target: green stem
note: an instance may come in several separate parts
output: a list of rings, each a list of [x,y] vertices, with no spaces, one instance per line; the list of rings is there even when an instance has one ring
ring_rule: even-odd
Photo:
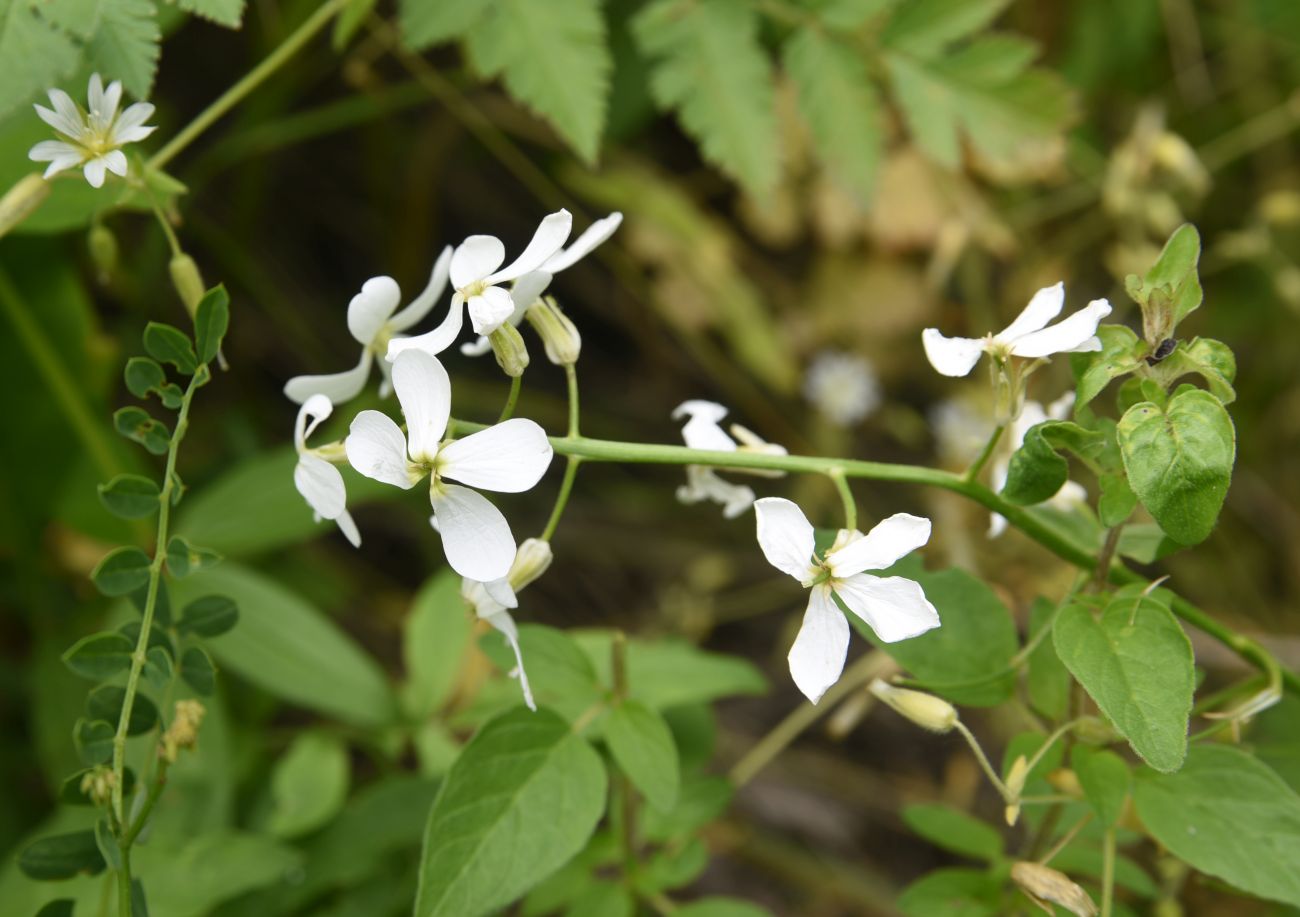
[[[976,758],[981,769],[1006,803],[1010,805],[1016,802],[1007,786],[996,772],[976,738],[959,719],[955,724],[956,729],[966,741]]]
[[[852,531],[857,529],[857,507],[843,470],[837,467],[828,472],[829,477],[835,485],[844,508],[845,518],[845,528]]]
[[[112,810],[120,824],[126,825],[122,796],[124,780],[126,742],[130,718],[145,658],[157,603],[157,597],[165,560],[175,468],[179,446],[185,435],[188,423],[188,414],[194,393],[210,377],[205,364],[201,365],[191,379],[183,395],[174,430],[169,445],[163,481],[159,497],[159,513],[153,560],[150,565],[145,604],[140,632],[131,660],[119,721],[113,743],[113,770],[115,778],[112,797]]]
[[[1103,850],[1102,898],[1100,912],[1100,917],[1111,917],[1113,907],[1116,849],[1116,838],[1115,829],[1112,827],[1107,829],[1104,837]]]
[[[329,0],[321,6],[260,63],[207,107],[161,149],[150,158],[147,164],[149,168],[160,169],[183,150],[217,120],[241,101],[282,66],[315,35],[326,27],[336,14],[346,6],[349,0]]]
[[[1032,757],[1028,760],[1025,770],[1026,774],[1031,773],[1051,747],[1064,735],[1080,723],[1080,719],[1073,719],[1061,725],[1052,733],[1047,738]]]
[[[166,759],[160,758],[159,767],[144,803],[139,814],[121,839],[120,844],[124,853],[128,850],[147,823],[150,815],[166,784],[169,764]]]
[[[581,458],[570,454],[567,461],[563,479],[550,516],[540,538],[547,541],[552,538],[569,500]],[[578,437],[579,425],[579,395],[575,365],[565,364],[567,388],[569,432],[566,441]]]
[[[991,457],[1005,429],[1005,425],[999,424],[993,431],[980,454],[964,473],[963,479],[968,482],[974,482]]]
[[[121,852],[121,869],[117,871],[118,903],[118,917],[132,917],[133,913],[132,902],[132,883],[129,852],[125,847]]]
[[[567,363],[564,368],[566,373],[566,386],[568,401],[568,438],[573,439],[579,437],[579,392],[576,373],[576,365]]]
[[[510,390],[505,404],[501,413],[498,419],[498,423],[502,422],[510,418],[513,414],[520,394],[522,382],[522,376],[514,376],[511,380]]]

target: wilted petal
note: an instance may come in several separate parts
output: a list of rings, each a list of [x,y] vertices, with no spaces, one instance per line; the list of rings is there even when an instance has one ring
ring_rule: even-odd
[[[472,283],[483,280],[504,262],[505,252],[503,243],[495,237],[486,235],[472,235],[465,239],[454,251],[449,267],[449,273],[453,288],[460,290]]]
[[[866,570],[886,569],[900,559],[928,542],[931,532],[931,520],[902,512],[881,521],[864,536],[827,555],[826,559],[831,568],[833,576],[840,578],[848,577]]]
[[[410,457],[416,462],[431,462],[438,453],[439,445],[445,431],[450,413],[450,381],[445,369],[437,359],[419,350],[409,350],[401,353],[393,363],[392,370],[393,384],[407,423]]]
[[[470,297],[467,302],[467,308],[474,331],[479,334],[486,335],[497,329],[510,318],[514,311],[515,306],[510,294],[503,287],[489,286],[481,294]]]
[[[489,275],[485,279],[490,284],[500,283],[520,277],[530,272],[538,270],[561,248],[571,232],[572,224],[571,214],[564,208],[543,218],[528,245],[515,261],[505,268]]]
[[[352,421],[349,435],[345,441],[345,450],[350,464],[360,473],[375,480],[409,490],[420,478],[412,475],[406,455],[406,442],[401,430],[391,418],[378,411],[366,410],[359,413]]]
[[[427,287],[410,304],[394,315],[389,321],[389,326],[395,331],[404,331],[419,322],[434,306],[441,297],[446,287],[447,283],[452,252],[451,246],[446,246],[440,254],[433,267]]]
[[[845,664],[850,635],[848,622],[833,600],[830,591],[825,585],[812,588],[802,626],[788,655],[791,675],[798,688],[814,705],[819,701],[827,689],[838,681]]]
[[[531,419],[513,418],[447,444],[440,453],[440,475],[470,486],[498,492],[523,492],[534,486],[548,468],[553,456],[553,450],[543,429]]]
[[[891,643],[917,636],[939,625],[940,621],[937,611],[927,599],[921,586],[914,581],[903,577],[877,577],[863,573],[841,580],[833,580],[834,590],[849,609],[863,619],[883,642]]]
[[[537,709],[526,674],[519,643],[518,633],[514,620],[507,612],[501,611],[484,617],[492,627],[501,632],[512,649],[516,659],[516,671],[510,674],[518,678],[525,703],[533,712]]]
[[[437,490],[431,491],[431,501],[448,562],[457,573],[483,583],[502,578],[507,575],[516,553],[516,545],[505,517],[490,501],[470,488],[441,483]]]
[[[400,288],[393,278],[379,275],[364,282],[360,292],[350,300],[347,312],[347,326],[354,339],[364,346],[369,347],[384,325],[400,304]]]
[[[341,373],[320,375],[309,375],[294,377],[287,382],[283,391],[290,400],[300,404],[315,394],[323,394],[335,405],[341,404],[357,396],[364,387],[369,376],[373,355],[367,350],[362,353],[360,361],[355,368]]]
[[[942,335],[937,329],[928,328],[923,331],[922,338],[927,358],[936,371],[948,377],[962,377],[968,375],[978,361],[984,350],[984,341],[979,339],[951,338]]]
[[[620,212],[615,212],[593,223],[573,243],[550,258],[543,266],[545,271],[554,274],[566,269],[581,259],[609,238],[622,222],[623,217]]]
[[[419,350],[431,356],[436,356],[448,348],[459,335],[463,327],[464,311],[464,298],[458,291],[452,297],[448,314],[438,327],[422,335],[390,340],[386,358],[392,362],[398,355],[407,350]]]
[[[315,455],[308,453],[301,455],[294,471],[294,482],[296,488],[316,514],[325,519],[336,519],[345,509],[346,494],[344,482],[341,473],[335,466]]]
[[[1092,302],[1083,309],[1056,324],[1020,338],[1011,345],[1011,354],[1027,358],[1045,357],[1060,353],[1100,350],[1100,342],[1095,336],[1098,323],[1111,313],[1111,307],[1104,298]]]
[[[1037,292],[1017,318],[995,337],[1001,341],[1009,342],[1043,328],[1063,310],[1065,296],[1063,283],[1059,282],[1052,286],[1041,289]]]
[[[816,573],[811,560],[815,545],[815,535],[813,527],[796,503],[783,498],[762,498],[754,504],[757,521],[757,539],[766,558],[773,566],[804,583]]]

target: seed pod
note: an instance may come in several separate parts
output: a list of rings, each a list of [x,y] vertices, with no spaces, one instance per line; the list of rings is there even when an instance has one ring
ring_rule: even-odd
[[[191,317],[195,316],[198,306],[204,295],[205,289],[201,274],[194,259],[187,254],[181,253],[174,256],[170,261],[169,268],[174,286]]]

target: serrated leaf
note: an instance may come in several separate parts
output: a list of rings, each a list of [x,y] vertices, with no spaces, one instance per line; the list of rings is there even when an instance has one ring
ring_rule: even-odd
[[[143,335],[144,348],[149,355],[158,361],[173,364],[180,372],[191,376],[199,366],[190,338],[183,332],[171,325],[151,321],[147,325]]]
[[[510,94],[547,120],[587,164],[596,160],[605,119],[612,67],[599,0],[551,0],[543,5],[531,0],[491,0],[484,12],[473,20],[466,35],[466,46],[472,65],[486,77],[500,76]]]
[[[59,84],[76,66],[79,56],[78,50],[71,40],[41,15],[29,0],[0,0],[0,116],[4,116],[17,106],[28,101],[44,90]]]
[[[224,286],[219,285],[207,291],[199,302],[195,314],[195,344],[198,360],[207,364],[216,358],[229,325],[229,298]]]
[[[143,476],[123,474],[98,487],[100,501],[110,512],[122,518],[131,519],[145,518],[158,511],[160,492],[157,483]]]
[[[104,870],[105,863],[99,849],[94,831],[87,830],[41,838],[28,845],[18,856],[18,868],[30,878],[40,880],[53,880],[68,879],[82,873],[96,875]]]
[[[124,407],[115,412],[113,416],[115,428],[120,435],[140,444],[153,454],[160,455],[167,453],[170,445],[171,432],[165,424],[152,418],[146,411],[137,407]]]
[[[1118,424],[1118,438],[1130,486],[1167,535],[1183,545],[1202,542],[1212,531],[1228,490],[1235,458],[1235,430],[1226,409],[1211,393],[1189,387],[1175,395],[1164,409],[1149,401],[1135,405],[1126,412]]]
[[[350,777],[350,766],[346,747],[338,738],[321,732],[305,732],[298,736],[288,750],[277,762],[271,778],[272,807],[267,829],[273,835],[286,839],[302,835],[321,827],[337,815],[346,801]]]
[[[191,544],[182,536],[172,536],[167,545],[166,554],[166,561],[169,572],[178,579],[215,565],[222,559],[219,553]]]
[[[815,28],[805,27],[797,30],[783,47],[783,64],[797,88],[800,109],[810,126],[818,155],[839,179],[865,200],[872,195],[883,144],[880,104],[868,74],[865,60],[859,51]]]
[[[246,0],[177,0],[178,6],[182,9],[218,24],[232,29],[240,27]]]
[[[89,693],[86,702],[87,717],[92,721],[100,720],[114,724],[118,724],[125,701],[126,692],[124,688],[114,685],[104,685]],[[128,723],[128,736],[135,736],[152,729],[159,721],[158,711],[153,701],[138,691],[134,696]]]
[[[606,775],[599,756],[560,717],[544,708],[534,712],[519,708],[490,722],[472,739],[450,771],[429,814],[414,917],[477,917],[510,903],[581,850],[592,833],[605,807]]]
[[[658,0],[635,16],[631,28],[641,50],[656,63],[650,77],[651,92],[659,107],[675,110],[685,131],[699,143],[703,157],[737,180],[751,195],[762,196],[774,186],[779,173],[779,151],[770,63],[758,39],[758,18],[755,9],[744,0],[711,0],[707,3],[684,3],[679,0]]]
[[[459,0],[455,2],[431,2],[427,0],[398,0],[399,24],[404,44],[412,50],[419,51],[436,44],[463,37],[484,14],[494,0]]]
[[[901,0],[802,0],[801,5],[813,13],[821,23],[832,29],[843,30],[855,30],[870,18],[898,4]]]
[[[150,0],[114,0],[103,5],[98,27],[86,48],[87,58],[95,69],[114,80],[120,80],[127,91],[137,99],[146,100],[151,92],[160,52],[160,36],[154,3]]]
[[[238,607],[232,599],[218,595],[210,595],[198,598],[189,603],[183,610],[177,627],[180,634],[193,634],[205,637],[217,637],[233,628],[238,621]]]
[[[1163,773],[1179,769],[1186,754],[1188,721],[1195,684],[1192,647],[1184,631],[1167,607],[1153,596],[1138,595],[1119,596],[1109,601],[1098,618],[1089,603],[1076,599],[1059,612],[1053,630],[1053,643],[1061,660],[1142,759]]]
[[[614,758],[621,769],[652,806],[662,811],[668,811],[676,804],[680,780],[678,755],[671,731],[658,713],[635,701],[626,701],[614,707],[605,723],[605,739]]]
[[[147,584],[150,578],[151,559],[139,548],[131,547],[119,547],[108,554],[100,561],[91,573],[91,578],[101,593],[107,596],[119,596],[126,595]]]
[[[1003,839],[998,830],[966,813],[942,804],[917,804],[908,806],[901,811],[904,822],[916,833],[937,846],[960,855],[995,863],[1002,859]]]
[[[934,54],[950,44],[976,32],[988,24],[1006,8],[1011,0],[910,0],[898,5],[885,27],[882,38],[886,46],[924,56]]]
[[[90,635],[79,640],[62,655],[63,662],[74,673],[82,677],[101,682],[130,667],[134,646],[126,637],[116,632],[104,632]]]
[[[197,694],[207,697],[215,690],[216,668],[207,652],[201,647],[195,646],[186,650],[182,656],[179,671],[182,678]]]

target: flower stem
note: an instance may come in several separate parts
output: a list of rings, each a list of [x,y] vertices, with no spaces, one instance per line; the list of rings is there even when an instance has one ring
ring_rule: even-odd
[[[510,390],[505,404],[501,413],[498,419],[498,423],[508,420],[513,414],[520,394],[522,382],[522,376],[514,376],[511,380]]]
[[[955,728],[964,738],[974,754],[981,769],[1006,803],[1011,804],[1016,801],[1007,786],[996,772],[976,738],[959,719],[955,724]]]
[[[568,438],[573,439],[579,437],[579,393],[576,372],[576,366],[572,364],[565,364],[568,405]]]
[[[261,62],[207,107],[161,149],[150,158],[147,164],[151,169],[161,169],[217,120],[241,101],[282,66],[315,35],[326,27],[336,14],[346,6],[349,0],[329,0],[321,6]]]
[[[857,529],[857,507],[843,470],[837,467],[828,471],[828,476],[835,485],[843,505],[845,516],[845,528],[852,531]]]
[[[577,455],[569,455],[561,485],[551,514],[541,536],[541,540],[551,540],[567,505],[581,460]],[[578,437],[579,423],[579,396],[575,365],[565,364],[568,399],[569,434],[565,439],[570,440]]]
[[[1116,849],[1116,837],[1115,830],[1112,826],[1105,833],[1103,844],[1102,898],[1100,912],[1100,917],[1111,917],[1113,907]]]
[[[1005,425],[999,424],[994,429],[980,454],[961,477],[967,482],[975,482],[979,475],[991,457],[998,444],[1005,429]]]

